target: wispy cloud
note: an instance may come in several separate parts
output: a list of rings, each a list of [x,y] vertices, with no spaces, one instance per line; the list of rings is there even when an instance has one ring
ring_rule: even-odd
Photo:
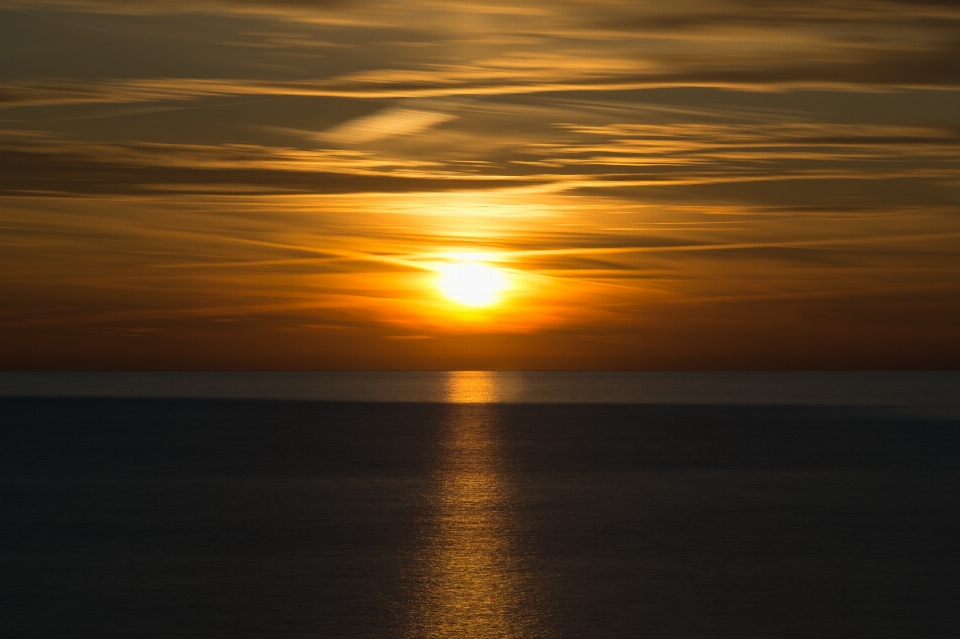
[[[960,189],[960,64],[960,7],[952,0],[694,0],[682,3],[612,0],[190,0],[0,0],[0,108],[0,268],[1,326],[14,337],[0,345],[0,363],[76,349],[78,359],[115,351],[164,363],[168,353],[202,353],[213,365],[245,352],[261,366],[547,366],[700,366],[729,357],[739,365],[796,347],[832,357],[848,345],[898,344],[905,354],[956,338]],[[451,254],[479,252],[512,278],[508,303],[479,315],[463,313],[437,293],[432,277]],[[493,360],[462,359],[482,351]]]
[[[455,116],[446,111],[394,107],[318,132],[279,129],[275,130],[319,144],[361,144],[364,150],[283,147],[248,144],[91,143],[22,135],[11,137],[0,152],[3,173],[0,188],[4,194],[27,194],[242,193],[250,194],[392,192],[424,192],[434,190],[482,190],[537,186],[555,191],[589,188],[612,189],[718,184],[734,185],[770,181],[848,180],[941,180],[960,178],[960,130],[954,127],[793,122],[750,124],[726,122],[624,123],[593,124],[597,114],[579,113],[584,123],[532,124],[539,118],[579,115],[550,109],[505,110],[512,117],[530,118],[532,125],[525,132],[491,132],[481,144],[473,145],[466,164],[456,152],[471,141],[477,118],[501,117],[495,104],[462,105],[462,126],[454,121],[443,134],[429,137],[431,160],[422,159],[423,143],[376,145],[395,137],[420,133]]]
[[[202,2],[120,2],[76,0],[27,4],[5,0],[0,6],[106,14],[136,16],[190,13],[228,14],[242,21],[261,11],[273,29],[251,28],[223,44],[250,48],[248,58],[264,47],[313,54],[318,46],[363,45],[340,50],[337,63],[299,79],[279,80],[236,76],[69,79],[4,82],[0,88],[0,105],[22,105],[179,100],[226,95],[293,95],[374,98],[474,95],[502,95],[562,91],[620,90],[665,87],[703,87],[777,91],[804,88],[875,90],[910,87],[960,89],[960,70],[955,63],[960,51],[960,11],[953,2],[877,0],[811,2],[711,0],[671,8],[661,3],[583,2],[537,2],[518,7],[513,3],[356,1],[302,2],[214,1]],[[403,47],[401,40],[429,48]]]
[[[458,116],[450,112],[452,104],[444,110],[439,110],[445,106],[441,104],[427,104],[431,108],[392,107],[368,116],[363,116],[338,125],[322,133],[318,137],[338,144],[352,144],[373,142],[397,136],[423,132],[440,124],[456,119]]]
[[[187,145],[79,143],[60,140],[27,140],[5,142],[0,153],[0,195],[82,195],[93,196],[175,193],[246,194],[409,192],[467,189],[492,189],[514,187],[523,183],[513,176],[487,177],[454,173],[428,162],[383,160],[355,151],[313,151],[240,145],[209,146]]]

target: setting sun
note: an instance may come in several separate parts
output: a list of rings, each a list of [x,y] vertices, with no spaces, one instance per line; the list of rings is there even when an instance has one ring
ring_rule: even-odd
[[[508,288],[507,278],[501,270],[478,262],[461,262],[442,265],[438,270],[437,286],[441,293],[450,300],[466,306],[475,307],[483,307],[491,305],[499,301],[501,293]]]

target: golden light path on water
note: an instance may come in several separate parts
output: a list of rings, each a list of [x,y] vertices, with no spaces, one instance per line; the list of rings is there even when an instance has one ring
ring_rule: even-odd
[[[452,405],[442,448],[434,496],[434,514],[425,534],[423,581],[414,606],[412,624],[408,636],[412,639],[485,638],[522,639],[548,636],[533,588],[533,580],[518,556],[518,525],[497,431],[496,416],[488,403],[498,399],[497,378],[487,372],[455,372],[448,379],[447,398]]]

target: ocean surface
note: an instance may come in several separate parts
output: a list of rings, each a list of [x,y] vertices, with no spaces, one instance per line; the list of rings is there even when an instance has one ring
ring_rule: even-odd
[[[349,638],[419,639],[464,638],[957,638],[960,629],[960,373],[432,373],[0,373],[0,633],[3,637],[188,639]]]

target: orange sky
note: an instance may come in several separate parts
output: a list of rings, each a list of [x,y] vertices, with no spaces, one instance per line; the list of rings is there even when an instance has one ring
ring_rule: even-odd
[[[713,0],[674,4],[613,0],[532,2],[176,0],[0,0],[0,369],[728,369],[957,368],[960,357],[960,10],[951,1]],[[482,263],[498,271],[505,285],[489,306],[468,307],[445,296],[436,281],[450,263]]]

